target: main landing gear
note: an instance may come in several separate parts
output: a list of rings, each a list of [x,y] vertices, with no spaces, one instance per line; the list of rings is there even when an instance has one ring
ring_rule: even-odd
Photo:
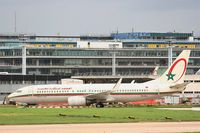
[[[104,104],[100,102],[98,103],[96,103],[96,108],[103,108],[104,106]]]

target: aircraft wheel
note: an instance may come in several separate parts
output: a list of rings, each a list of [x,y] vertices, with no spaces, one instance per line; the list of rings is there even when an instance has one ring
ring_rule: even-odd
[[[103,108],[105,106],[101,103],[97,103],[96,106],[98,108]]]

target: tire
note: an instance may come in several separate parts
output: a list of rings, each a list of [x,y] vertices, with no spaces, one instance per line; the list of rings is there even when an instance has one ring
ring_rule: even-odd
[[[96,106],[96,108],[103,108],[105,106],[101,103],[97,103]]]

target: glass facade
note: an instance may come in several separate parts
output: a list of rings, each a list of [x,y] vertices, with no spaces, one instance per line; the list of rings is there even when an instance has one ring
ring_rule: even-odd
[[[197,72],[200,67],[200,41],[190,41],[186,40],[194,34],[190,33],[144,33],[137,32],[133,33],[111,34],[111,36],[103,37],[79,37],[70,38],[57,36],[55,37],[41,36],[43,37],[34,36],[30,36],[30,39],[27,40],[17,39],[17,36],[10,37],[4,36],[0,41],[0,72],[18,73],[22,73],[22,46],[26,46],[26,58],[27,74],[31,74],[60,75],[102,75],[111,75],[112,69],[112,52],[115,51],[116,53],[116,71],[117,75],[144,75],[152,73],[156,66],[159,66],[159,72],[161,73],[167,68],[168,64],[168,46],[174,46],[173,51],[173,58],[175,59],[183,49],[192,49],[191,56],[189,63],[189,67],[187,73],[193,74]],[[115,42],[113,38],[118,39],[123,39],[115,41],[122,43],[122,48],[116,48],[116,49],[101,47],[103,48],[92,48],[92,42],[90,48],[78,48],[77,41],[86,40],[91,42],[95,40],[98,42],[104,41],[104,47],[106,42],[112,40],[112,43]],[[170,38],[168,37],[175,37],[173,38],[178,40],[171,42],[165,40]],[[101,46],[101,43],[97,44]]]
[[[112,71],[112,54],[111,56],[112,49],[89,49],[71,48],[73,49],[65,48],[29,48],[29,46],[26,50],[26,54],[27,74],[39,74],[62,75],[70,74],[73,75],[90,75],[94,74],[97,75],[102,74],[106,74],[110,75]],[[168,65],[168,48],[162,48],[153,49],[143,48],[129,49],[123,48],[121,49],[116,49],[117,54],[116,57],[116,66],[117,74],[124,75],[142,75],[151,74],[156,66],[158,66],[162,69],[166,69]],[[10,49],[4,48],[6,49],[0,49],[0,71],[10,72],[14,72],[21,73],[22,55],[22,49]],[[194,73],[199,70],[200,62],[200,49],[194,49],[191,53],[191,57],[189,63],[189,73]],[[179,48],[173,48],[173,57],[176,58],[183,49]]]
[[[111,36],[115,39],[126,39],[124,40],[133,39],[156,39],[158,40],[167,39],[171,38],[169,39],[185,40],[194,35],[192,34],[194,33],[177,33],[173,32],[163,33],[159,33],[143,32],[130,32],[128,33],[112,33]]]

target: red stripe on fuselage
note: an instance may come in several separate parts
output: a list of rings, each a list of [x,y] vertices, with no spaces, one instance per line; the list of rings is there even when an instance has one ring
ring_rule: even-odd
[[[24,95],[12,97],[13,98],[19,97],[23,97],[38,96],[86,96],[91,95],[93,94],[89,94],[83,93],[85,94],[34,94]],[[168,92],[164,93],[160,93],[154,92],[156,93],[151,94],[153,93],[145,93],[147,94],[139,93],[126,93],[128,94],[124,93],[113,93],[110,95],[115,96],[131,96],[135,95],[140,96],[138,95],[145,96],[152,96],[162,94],[172,94]]]

